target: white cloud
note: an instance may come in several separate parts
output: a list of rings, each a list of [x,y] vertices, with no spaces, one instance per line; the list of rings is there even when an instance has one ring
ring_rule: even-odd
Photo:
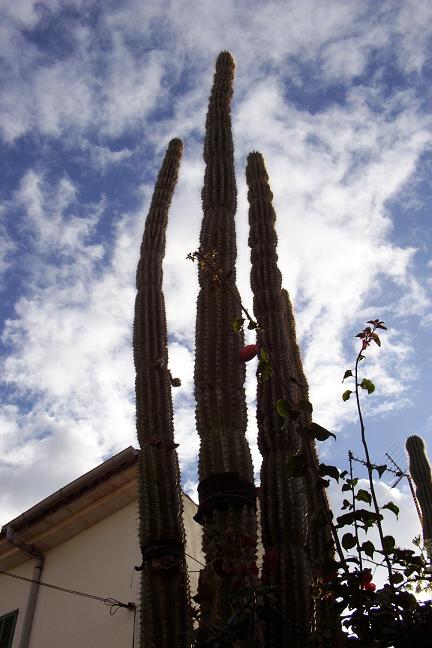
[[[3,215],[21,213],[21,235],[28,238],[22,262],[26,279],[25,294],[16,296],[15,312],[3,329],[3,342],[8,345],[2,376],[22,399],[31,399],[30,411],[13,396],[0,412],[4,421],[3,452],[16,474],[23,474],[22,487],[4,510],[12,511],[93,465],[108,453],[135,442],[131,324],[134,296],[134,271],[154,174],[170,136],[182,136],[187,146],[170,215],[164,273],[171,369],[183,386],[174,392],[176,434],[183,466],[193,472],[198,447],[192,394],[193,352],[197,286],[196,267],[184,257],[198,247],[201,207],[203,124],[215,56],[221,47],[232,48],[238,64],[233,113],[238,189],[238,283],[246,305],[250,306],[247,206],[243,167],[248,151],[258,148],[266,158],[277,214],[280,265],[286,286],[296,306],[297,324],[317,419],[324,425],[339,428],[352,415],[340,400],[341,378],[354,353],[345,343],[352,330],[373,315],[392,319],[407,311],[426,317],[431,300],[414,267],[416,249],[392,242],[392,217],[387,204],[409,181],[422,154],[430,144],[430,117],[422,112],[414,87],[384,92],[379,71],[361,86],[347,87],[353,77],[363,73],[379,47],[383,58],[401,45],[400,71],[419,71],[425,59],[427,33],[424,9],[408,12],[385,2],[378,16],[360,3],[274,2],[245,7],[227,0],[223,4],[182,2],[175,5],[128,2],[102,11],[97,29],[84,20],[66,22],[71,49],[59,56],[44,54],[41,46],[27,42],[21,27],[33,28],[42,15],[41,2],[10,2],[1,42],[9,74],[0,104],[4,140],[14,148],[23,134],[31,134],[43,157],[38,167],[25,172]],[[147,143],[156,150],[151,161],[143,154],[143,184],[137,192],[143,207],[125,212],[116,225],[112,244],[99,237],[98,226],[109,206],[105,201],[83,204],[79,184],[66,175],[53,182],[41,169],[49,165],[49,143],[53,143],[102,172],[124,162],[132,165],[137,148],[145,155]],[[405,386],[417,378],[411,366],[410,343],[396,333],[379,357],[372,355],[369,366],[381,386],[375,414],[408,403]],[[336,103],[330,95],[321,110],[301,109],[302,100],[290,95],[289,87],[308,99],[310,89],[323,93],[335,81],[347,84],[346,103]],[[254,412],[255,385],[252,368],[246,387],[249,407],[249,435],[256,470],[259,465]],[[44,460],[56,452],[67,467],[62,473],[55,462],[36,492],[23,493],[33,475],[42,475]],[[135,135],[133,144],[111,141],[127,133]],[[14,248],[3,242],[0,253],[7,262]],[[58,3],[49,9],[58,17],[66,3]],[[383,310],[369,315],[372,301]],[[312,82],[302,68],[314,71]]]

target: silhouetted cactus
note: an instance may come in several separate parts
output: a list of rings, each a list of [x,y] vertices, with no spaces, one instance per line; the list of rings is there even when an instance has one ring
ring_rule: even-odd
[[[189,599],[187,569],[184,551],[185,539],[182,517],[182,499],[177,455],[174,440],[171,381],[168,365],[167,334],[164,300],[162,290],[162,262],[165,252],[165,235],[169,207],[177,179],[183,143],[178,139],[173,139],[169,144],[157,181],[145,226],[138,267],[133,339],[134,360],[136,371],[136,421],[138,438],[141,450],[139,464],[139,535],[142,554],[141,631],[140,648],[185,648],[190,645],[191,620],[189,616]]]
[[[422,513],[422,527],[424,540],[432,541],[432,486],[431,467],[427,457],[424,442],[419,436],[414,435],[409,437],[406,442],[406,447],[408,452],[410,463],[409,470],[416,487],[416,494]]]
[[[252,263],[251,284],[254,296],[254,313],[263,331],[258,336],[269,354],[272,367],[272,378],[258,383],[257,402],[258,442],[263,458],[261,473],[261,524],[265,556],[277,556],[281,562],[277,570],[267,558],[264,564],[263,579],[274,588],[273,594],[276,599],[268,608],[266,622],[268,644],[274,646],[303,646],[311,632],[319,635],[322,622],[329,617],[328,605],[319,603],[313,608],[310,595],[312,573],[322,573],[322,563],[332,555],[330,531],[326,526],[323,508],[329,508],[323,489],[317,486],[317,474],[318,460],[313,441],[304,441],[311,419],[309,410],[302,410],[297,418],[284,422],[278,414],[276,404],[279,399],[285,399],[294,404],[308,400],[308,387],[303,369],[296,337],[294,316],[288,294],[281,286],[281,275],[277,265],[275,221],[276,217],[272,204],[272,196],[263,159],[259,152],[248,155],[246,174],[248,185],[251,259]],[[306,478],[288,476],[288,458],[302,451],[307,459]],[[303,428],[303,439],[298,433],[299,426]]]
[[[244,384],[245,374],[244,365],[238,360],[243,338],[232,331],[232,321],[241,314],[235,279],[236,250],[234,216],[236,208],[236,193],[230,111],[234,65],[231,55],[223,51],[217,59],[215,76],[207,114],[204,156],[206,166],[202,200],[204,214],[200,238],[201,254],[211,254],[229,287],[215,279],[214,273],[206,271],[205,264],[200,264],[199,275],[200,289],[197,304],[195,386],[197,429],[201,440],[199,458],[199,510],[196,518],[203,524],[203,548],[207,565],[200,575],[198,594],[201,610],[201,640],[205,641],[209,627],[225,623],[235,609],[232,599],[234,575],[224,572],[224,548],[228,542],[237,542],[246,536],[251,544],[242,547],[243,559],[248,566],[254,565],[256,533],[255,490],[250,450],[245,436],[247,420]]]

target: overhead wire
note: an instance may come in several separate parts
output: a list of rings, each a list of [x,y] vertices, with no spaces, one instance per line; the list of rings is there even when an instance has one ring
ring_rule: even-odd
[[[110,609],[110,614],[113,615],[120,608],[124,608],[133,611],[136,607],[134,602],[123,603],[112,597],[104,597],[63,587],[42,581],[37,580],[11,573],[0,569],[0,574],[1,574],[23,581],[31,583],[35,583],[41,586],[60,591],[70,594],[84,597],[102,602]]]

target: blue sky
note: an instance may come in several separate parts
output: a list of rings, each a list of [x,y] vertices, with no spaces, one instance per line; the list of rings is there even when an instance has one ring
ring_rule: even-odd
[[[341,378],[355,356],[355,335],[367,319],[379,317],[390,326],[381,350],[371,352],[363,371],[378,384],[376,393],[364,402],[373,455],[379,462],[390,448],[399,454],[408,434],[418,433],[431,443],[431,230],[430,226],[432,118],[430,112],[432,5],[409,0],[374,2],[359,1],[187,2],[121,2],[5,0],[0,11],[0,145],[1,149],[0,268],[1,277],[0,518],[3,523],[125,446],[136,445],[131,342],[135,271],[140,239],[157,171],[170,137],[181,136],[186,147],[171,212],[164,272],[172,373],[182,378],[182,387],[174,391],[176,433],[186,489],[195,492],[198,442],[195,432],[192,388],[195,302],[197,290],[196,268],[184,257],[197,248],[201,214],[200,193],[204,170],[202,148],[204,122],[216,55],[224,48],[232,52],[237,68],[232,110],[238,190],[238,285],[246,306],[250,306],[245,157],[253,149],[265,156],[274,198],[283,282],[294,302],[299,336],[317,422],[337,432],[338,441],[320,445],[324,461],[344,467],[348,449],[360,451],[353,402],[343,404]],[[254,416],[254,367],[248,369],[249,433],[257,472],[259,467]],[[407,514],[406,537],[418,531],[406,485],[391,491]]]

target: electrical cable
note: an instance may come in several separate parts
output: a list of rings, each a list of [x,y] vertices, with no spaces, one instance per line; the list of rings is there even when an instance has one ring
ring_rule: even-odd
[[[31,583],[36,583],[41,586],[64,592],[70,594],[92,599],[102,602],[109,607],[111,616],[120,608],[124,608],[131,611],[136,609],[134,602],[123,603],[112,597],[103,597],[79,591],[66,588],[56,585],[14,574],[8,572],[0,569],[0,574],[1,574],[23,581]]]

